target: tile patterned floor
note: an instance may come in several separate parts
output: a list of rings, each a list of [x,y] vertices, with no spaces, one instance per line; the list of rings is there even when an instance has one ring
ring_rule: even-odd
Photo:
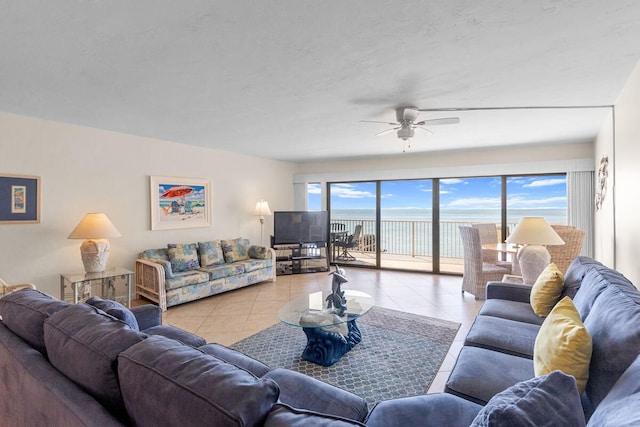
[[[163,314],[164,323],[176,326],[196,334],[211,342],[230,345],[278,322],[277,312],[284,303],[309,292],[330,289],[331,279],[325,272],[298,275],[278,276],[275,283],[267,282],[170,308]],[[378,306],[459,322],[461,326],[456,338],[430,388],[429,393],[443,391],[445,382],[454,364],[468,330],[482,304],[470,295],[461,293],[461,277],[418,273],[351,268],[346,270],[349,282],[342,287],[366,292],[374,297]],[[136,300],[137,305],[145,300]]]

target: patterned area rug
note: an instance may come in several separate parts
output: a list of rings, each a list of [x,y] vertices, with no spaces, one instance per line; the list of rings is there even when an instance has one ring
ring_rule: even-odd
[[[370,409],[378,401],[401,397],[425,394],[443,361],[460,325],[452,322],[378,307],[374,307],[365,315],[356,321],[362,334],[363,340],[331,367],[324,367],[305,361],[300,357],[306,344],[306,336],[300,328],[279,323],[230,346],[274,368],[278,367],[290,369],[310,376],[354,393],[366,399]]]

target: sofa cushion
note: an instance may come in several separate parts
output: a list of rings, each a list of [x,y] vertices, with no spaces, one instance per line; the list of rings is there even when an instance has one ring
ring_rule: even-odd
[[[92,306],[85,304],[77,304],[50,316],[44,323],[44,335],[47,351],[52,365],[80,386],[117,416],[122,419],[126,419],[126,413],[122,399],[117,373],[117,360],[118,354],[131,346],[145,339],[146,335],[132,329],[125,323]]]
[[[578,256],[572,261],[564,275],[564,281],[562,297],[567,296],[573,299],[581,285],[583,279],[586,273],[591,267],[596,266],[602,267],[602,264],[589,257],[583,256]]]
[[[186,286],[193,285],[209,281],[209,275],[206,271],[202,271],[199,269],[194,270],[190,270],[182,272],[175,273],[174,277],[165,279],[165,288],[166,290],[182,288]]]
[[[635,426],[640,425],[640,390],[640,357],[639,355],[627,370],[626,370],[607,394],[590,418],[588,425],[599,426]]]
[[[277,384],[271,380],[258,378],[246,371],[177,341],[158,336],[152,336],[121,353],[118,359],[118,370],[123,397],[133,425],[184,425],[241,426],[262,425],[269,411],[278,398],[279,392]]]
[[[378,427],[399,426],[408,427],[412,426],[429,427],[468,427],[478,413],[482,406],[448,393],[435,393],[387,400],[377,403],[368,416],[366,423],[367,427]]]
[[[46,355],[46,350],[44,338],[44,321],[51,315],[69,306],[69,303],[54,298],[37,290],[29,289],[25,289],[9,294],[0,299],[0,316],[4,325],[15,334],[17,335],[41,353]]]
[[[534,377],[533,360],[478,347],[464,346],[460,352],[454,368],[447,381],[445,391],[479,404],[484,405],[496,394],[521,381],[525,381]],[[480,374],[489,381],[478,380]]]
[[[97,296],[93,296],[86,301],[86,303],[93,306],[126,323],[134,330],[139,330],[139,326],[136,317],[129,309],[119,302],[111,300],[104,300]]]
[[[573,303],[580,314],[583,321],[588,317],[591,308],[602,292],[610,286],[629,289],[636,290],[635,286],[631,282],[618,272],[601,265],[594,265],[587,269],[583,278],[580,288],[576,293],[573,299]]]
[[[234,365],[249,372],[258,377],[261,377],[271,370],[271,368],[259,361],[250,357],[239,351],[215,343],[211,343],[199,347],[200,350],[226,362]]]
[[[354,394],[295,371],[281,368],[276,368],[265,374],[263,378],[271,379],[277,383],[280,389],[280,402],[298,408],[360,421],[364,421],[368,412],[366,400]]]
[[[237,263],[226,264],[213,266],[209,267],[201,268],[198,270],[204,272],[208,275],[208,280],[213,281],[222,278],[228,277],[245,273],[245,267],[244,262],[239,262]]]
[[[222,250],[221,244],[219,240],[214,240],[216,241],[198,242],[198,251],[200,263],[200,267],[209,267],[217,265],[224,264],[225,262],[224,256]]]
[[[479,312],[480,315],[497,317],[537,325],[541,325],[545,319],[536,315],[534,311],[532,310],[530,302],[522,302],[499,299],[487,299],[484,303]]]
[[[546,375],[553,371],[558,370],[575,377],[580,393],[584,391],[589,375],[589,367],[592,350],[592,342],[591,337],[585,328],[578,313],[569,297],[564,297],[553,309],[549,314],[542,325],[535,341],[534,352],[534,369],[537,376]]]
[[[242,261],[238,264],[243,264],[245,272],[249,272],[256,271],[261,269],[266,268],[272,265],[272,259],[250,259],[248,260]]]
[[[189,244],[168,244],[168,256],[174,273],[187,271],[200,267],[198,257],[197,248],[195,243]]]
[[[206,340],[199,336],[171,325],[157,325],[144,330],[143,332],[148,335],[157,335],[176,340],[193,347],[199,347],[206,344]]]
[[[465,339],[465,345],[472,345],[532,359],[534,347],[534,343],[539,330],[541,326],[522,322],[490,316],[478,315],[468,333]]]
[[[640,353],[640,297],[640,293],[636,288],[631,289],[624,286],[609,286],[600,295],[593,305],[588,316],[584,321],[585,327],[592,337],[593,349],[590,366],[589,380],[586,393],[594,407],[598,406],[614,384]]]
[[[229,263],[246,260],[250,258],[249,257],[248,250],[251,245],[248,239],[239,238],[231,240],[222,240],[221,243],[224,256],[226,262]]]
[[[471,427],[489,426],[494,427],[504,426],[509,427],[536,427],[549,425],[566,426],[586,426],[580,399],[574,378],[559,371],[555,371],[543,376],[518,383],[493,397],[480,411],[471,424]]]
[[[269,413],[265,423],[263,427],[307,427],[311,426],[318,427],[350,427],[365,426],[362,423],[348,419],[310,411],[298,409],[278,402]]]
[[[562,293],[564,282],[564,278],[562,273],[557,267],[555,263],[551,263],[543,270],[536,280],[531,290],[530,301],[533,310],[539,317],[546,317],[560,299]]]

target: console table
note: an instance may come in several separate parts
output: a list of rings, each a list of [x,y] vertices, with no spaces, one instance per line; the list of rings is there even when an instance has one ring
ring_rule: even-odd
[[[122,268],[112,268],[99,273],[74,273],[60,274],[60,285],[61,299],[67,301],[74,303],[84,302],[92,296],[96,296],[117,301],[130,308],[131,292],[134,271]]]
[[[332,293],[328,291],[311,293],[288,303],[279,310],[278,316],[281,321],[289,325],[302,328],[307,337],[307,344],[302,355],[302,359],[324,366],[331,366],[361,341],[362,335],[356,324],[356,319],[367,313],[375,304],[374,298],[364,292],[349,290],[345,290],[346,310],[342,316],[338,316],[332,309],[327,309],[327,297]]]

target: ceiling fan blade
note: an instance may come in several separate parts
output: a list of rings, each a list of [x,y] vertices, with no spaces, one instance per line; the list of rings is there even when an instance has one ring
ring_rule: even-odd
[[[432,134],[434,133],[430,130],[426,128],[419,126],[415,126],[413,127],[427,132],[430,134]]]
[[[411,122],[415,121],[418,116],[419,113],[417,109],[410,107],[405,107],[402,116],[403,120]]]
[[[378,121],[360,120],[360,122],[376,123],[380,123],[385,124],[392,126],[396,126],[400,124],[396,123],[388,122]]]
[[[459,117],[450,117],[448,118],[432,119],[426,120],[416,123],[416,125],[422,126],[426,125],[430,126],[437,125],[456,124],[460,123],[460,121]]]
[[[389,129],[386,130],[375,134],[375,136],[379,136],[396,130],[399,129],[400,129],[400,127],[397,127]]]

